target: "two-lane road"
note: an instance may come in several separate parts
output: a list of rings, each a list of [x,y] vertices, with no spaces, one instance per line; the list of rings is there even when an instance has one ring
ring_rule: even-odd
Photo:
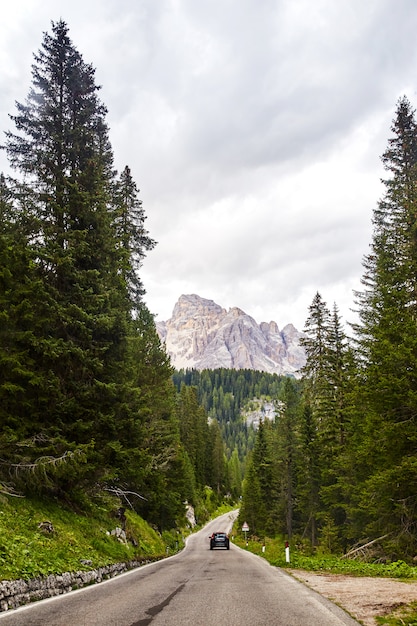
[[[0,626],[189,626],[353,626],[359,624],[340,609],[281,570],[270,566],[266,561],[231,544],[230,550],[218,549],[210,551],[208,537],[214,531],[229,531],[233,522],[232,516],[228,514],[209,523],[205,528],[189,538],[185,550],[171,558],[139,568],[109,581],[0,615]]]

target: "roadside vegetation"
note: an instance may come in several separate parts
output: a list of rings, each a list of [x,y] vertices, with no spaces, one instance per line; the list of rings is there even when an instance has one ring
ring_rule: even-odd
[[[266,559],[272,565],[283,568],[299,569],[327,573],[362,576],[396,578],[408,580],[417,579],[417,566],[410,565],[401,560],[385,563],[375,563],[346,558],[340,555],[318,552],[314,554],[308,554],[294,546],[290,545],[290,562],[286,563],[285,546],[285,539],[281,537],[272,539],[268,538],[263,541],[248,538],[246,546],[245,537],[238,531],[234,537],[234,544]]]
[[[394,613],[394,614],[382,617],[376,617],[375,619],[377,624],[381,626],[417,626],[417,603],[414,602],[405,608],[403,607]]]
[[[376,563],[346,558],[341,555],[323,553],[318,551],[314,554],[307,554],[305,550],[294,545],[290,545],[290,563],[286,561],[285,547],[286,543],[284,537],[266,538],[262,541],[257,538],[244,537],[237,524],[235,524],[233,542],[240,547],[266,559],[272,566],[289,569],[298,569],[326,574],[336,574],[350,576],[399,579],[405,582],[417,582],[417,566],[410,565],[401,560],[385,563]],[[406,606],[402,606],[391,614],[374,618],[379,626],[417,626],[417,603],[413,602]]]
[[[414,602],[404,608],[404,606],[393,614],[387,616],[379,617],[375,618],[377,624],[381,626],[417,626],[417,603]]]
[[[109,533],[121,524],[117,516],[119,505],[117,499],[107,498],[101,502],[91,505],[88,512],[75,512],[56,502],[51,501],[22,498],[7,498],[3,496],[0,502],[0,576],[2,580],[23,578],[27,579],[70,571],[93,569],[114,563],[161,558],[165,555],[167,546],[173,546],[177,538],[168,533],[160,534],[132,511],[125,511],[125,524],[127,541],[120,541]]]
[[[128,508],[123,510],[124,520],[120,519],[120,500],[113,496],[105,494],[99,499],[89,502],[83,511],[68,507],[59,502],[42,499],[0,497],[0,580],[30,579],[41,576],[93,569],[116,563],[127,563],[132,561],[147,562],[164,558],[183,549],[185,537],[193,531],[190,526],[161,532],[147,523],[135,511]],[[217,507],[208,490],[197,530],[209,519],[233,509],[226,502]],[[126,541],[110,533],[122,525],[125,531]]]

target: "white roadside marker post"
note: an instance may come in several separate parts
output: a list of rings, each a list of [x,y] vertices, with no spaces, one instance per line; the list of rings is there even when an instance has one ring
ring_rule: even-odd
[[[285,553],[286,563],[290,563],[290,552],[289,543],[287,540],[285,543]]]
[[[249,531],[249,527],[246,521],[245,521],[242,526],[242,531],[244,532],[245,536],[245,543],[247,547],[248,545],[247,538],[247,534],[245,534]]]

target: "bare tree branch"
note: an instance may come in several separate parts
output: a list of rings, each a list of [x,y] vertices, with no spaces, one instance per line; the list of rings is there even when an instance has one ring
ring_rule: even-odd
[[[105,488],[105,490],[111,493],[113,493],[122,499],[123,498],[124,498],[132,510],[134,508],[133,507],[130,501],[127,496],[129,493],[129,495],[133,495],[147,502],[147,498],[135,492],[127,490],[124,490],[120,488],[116,487],[111,487],[113,488]]]

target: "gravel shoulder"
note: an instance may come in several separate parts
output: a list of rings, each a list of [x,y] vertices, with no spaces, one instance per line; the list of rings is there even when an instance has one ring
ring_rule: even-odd
[[[388,578],[357,577],[344,575],[319,573],[301,570],[286,569],[291,575],[322,595],[342,607],[353,617],[359,621],[365,626],[376,626],[376,617],[386,615],[400,608],[404,608],[413,601],[417,601],[417,581],[409,582],[404,582]]]

